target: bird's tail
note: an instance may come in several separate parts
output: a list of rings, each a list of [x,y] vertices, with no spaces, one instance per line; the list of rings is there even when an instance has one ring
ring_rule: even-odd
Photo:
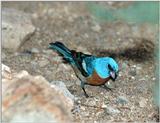
[[[62,55],[63,55],[64,59],[71,63],[73,62],[73,58],[72,55],[71,50],[66,47],[65,45],[60,42],[56,41],[58,42],[52,43],[49,44],[49,48],[55,50]]]

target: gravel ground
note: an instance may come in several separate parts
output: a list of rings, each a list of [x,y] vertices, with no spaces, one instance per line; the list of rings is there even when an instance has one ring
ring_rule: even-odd
[[[153,102],[152,88],[155,81],[155,66],[153,56],[155,38],[154,37],[156,31],[148,25],[145,24],[139,27],[135,25],[130,25],[123,22],[108,22],[98,23],[88,10],[86,6],[86,2],[81,2],[77,3],[73,2],[25,2],[3,2],[1,7],[6,7],[15,8],[31,14],[33,23],[37,29],[34,35],[27,40],[16,53],[12,53],[5,49],[2,49],[2,62],[17,71],[26,70],[33,75],[41,75],[50,81],[56,80],[65,82],[70,92],[78,98],[75,104],[75,109],[73,109],[74,121],[77,122],[81,122],[94,121],[94,123],[101,121],[158,121],[158,116],[157,109]],[[93,97],[87,98],[84,97],[83,92],[79,85],[80,81],[76,77],[70,65],[62,63],[61,57],[58,54],[47,49],[49,42],[60,40],[70,48],[87,53],[101,56],[108,55],[113,55],[117,60],[121,69],[117,81],[108,86],[113,86],[113,91],[104,90],[104,88],[92,86],[86,86],[86,91]],[[112,6],[113,8],[126,6],[131,3],[118,2],[116,3],[104,2],[99,4]],[[139,32],[142,34],[137,34],[137,31]],[[142,41],[143,45],[139,45]],[[141,35],[138,37],[134,36]]]

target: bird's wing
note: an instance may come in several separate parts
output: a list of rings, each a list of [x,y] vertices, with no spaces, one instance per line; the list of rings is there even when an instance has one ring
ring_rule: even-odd
[[[90,57],[85,57],[83,60],[82,65],[85,70],[86,72],[87,70],[88,76],[92,75],[92,74],[94,70],[94,64],[96,57],[94,56],[88,56]]]
[[[72,52],[72,56],[74,60],[76,67],[79,69],[83,76],[87,77],[90,76],[93,70],[93,68],[92,61],[93,61],[95,57],[91,55],[85,54],[81,52],[77,52],[73,50],[74,51],[70,51]]]

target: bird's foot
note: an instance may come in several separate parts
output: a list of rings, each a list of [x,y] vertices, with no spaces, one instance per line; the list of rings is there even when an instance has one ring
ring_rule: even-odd
[[[114,91],[113,90],[105,85],[103,85],[103,88],[110,91]]]
[[[88,98],[89,98],[89,96],[86,92],[85,94],[85,97]]]

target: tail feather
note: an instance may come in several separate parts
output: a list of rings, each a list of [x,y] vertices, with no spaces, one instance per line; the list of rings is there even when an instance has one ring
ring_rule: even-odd
[[[75,65],[79,70],[82,74],[83,75],[87,77],[88,75],[88,74],[83,67],[82,63],[84,58],[87,57],[91,57],[91,55],[84,54],[80,52],[76,52],[75,50],[71,50],[66,47],[65,45],[60,42],[56,42],[54,43],[50,43],[49,48],[55,50],[62,55],[63,55],[63,59],[67,61],[73,65]]]
[[[65,45],[60,42],[54,42],[56,43],[51,43],[49,44],[49,48],[55,50],[59,53],[63,55],[64,59],[65,59],[69,62],[72,62],[73,60],[72,55],[70,49],[68,49]]]
[[[58,42],[52,43],[50,43],[51,47],[53,45],[55,45],[67,52],[70,53],[70,51],[63,43],[56,41]]]

